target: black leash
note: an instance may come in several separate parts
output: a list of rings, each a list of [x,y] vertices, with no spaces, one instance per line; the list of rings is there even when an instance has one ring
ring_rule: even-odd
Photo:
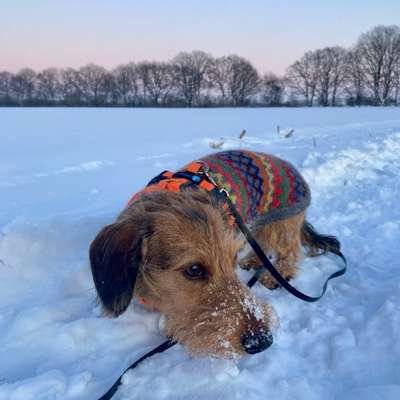
[[[233,203],[232,203],[226,190],[218,188],[217,184],[212,180],[206,170],[200,177],[196,174],[186,173],[184,177],[197,184],[205,177],[209,179],[215,186],[217,195],[222,197],[224,201],[228,204],[229,208],[232,213],[239,228],[246,238],[248,242],[262,263],[262,267],[266,269],[283,288],[296,297],[307,302],[317,302],[326,292],[329,280],[343,275],[347,269],[347,262],[345,256],[338,250],[328,250],[341,258],[344,263],[344,267],[329,276],[324,283],[321,294],[315,297],[309,296],[303,293],[288,283],[288,282],[273,265],[248,229]],[[99,400],[108,400],[112,398],[121,383],[121,379],[126,372],[137,367],[141,362],[157,353],[161,353],[178,343],[175,341],[167,340],[152,350],[141,357],[129,366],[120,376],[112,386]],[[258,280],[261,274],[265,269],[259,268],[247,283],[247,286],[251,288]],[[181,173],[176,173],[181,175]]]
[[[108,400],[112,398],[121,383],[121,380],[124,374],[129,370],[133,369],[143,361],[148,358],[158,353],[161,353],[165,351],[176,344],[178,342],[167,340],[149,352],[144,355],[129,366],[120,376],[117,380],[112,386],[104,395],[99,398],[99,400]]]
[[[344,255],[338,250],[329,250],[339,256],[344,263],[344,267],[329,276],[324,283],[321,294],[315,297],[307,295],[303,293],[288,283],[288,282],[273,265],[255,239],[243,221],[235,206],[234,206],[225,190],[221,190],[220,192],[235,218],[237,225],[246,238],[248,242],[262,263],[264,268],[271,274],[278,283],[290,293],[301,300],[308,302],[317,302],[326,292],[329,280],[345,274],[347,267],[347,261]],[[248,283],[249,287],[254,285],[263,271],[260,267]]]
[[[117,380],[112,386],[103,396],[98,399],[101,400],[107,400],[111,399],[116,392],[121,383],[121,379],[126,372],[133,369],[143,361],[148,358],[158,353],[162,353],[171,347],[177,344],[177,341],[167,340],[152,350],[141,357],[129,366],[125,370],[120,376]],[[247,282],[247,286],[251,288],[257,281],[259,274],[258,270],[251,279]]]
[[[120,376],[117,380],[112,386],[103,396],[98,399],[101,400],[107,400],[111,399],[118,389],[121,383],[121,379],[126,372],[133,369],[143,361],[148,358],[158,353],[162,353],[171,347],[177,344],[177,341],[167,340],[152,350],[141,357],[129,366],[125,370]],[[251,279],[247,282],[247,286],[251,288],[258,280],[259,272],[257,271]]]

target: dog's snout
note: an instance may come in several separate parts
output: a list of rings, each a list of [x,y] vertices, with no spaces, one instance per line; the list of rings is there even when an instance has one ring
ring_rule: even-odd
[[[251,354],[255,354],[261,352],[265,350],[272,345],[273,341],[273,337],[271,333],[263,330],[259,330],[258,332],[247,332],[242,338],[242,344],[243,348],[247,353]]]

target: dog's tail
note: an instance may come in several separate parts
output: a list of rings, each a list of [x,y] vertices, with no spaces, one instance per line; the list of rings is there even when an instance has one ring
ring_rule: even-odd
[[[339,241],[335,236],[329,235],[325,235],[319,234],[311,224],[306,221],[303,224],[301,231],[301,242],[307,249],[308,256],[313,257],[331,252],[338,255],[340,254],[341,245]]]

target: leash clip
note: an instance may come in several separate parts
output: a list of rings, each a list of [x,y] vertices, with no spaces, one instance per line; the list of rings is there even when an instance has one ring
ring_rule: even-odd
[[[224,188],[222,187],[221,189],[215,180],[209,173],[210,168],[209,167],[203,160],[199,160],[195,162],[197,162],[201,165],[202,169],[199,172],[200,174],[205,175],[208,180],[213,184],[220,194],[222,194],[226,196],[226,198],[229,198],[230,196],[229,192]]]
[[[227,199],[228,197],[228,200],[230,196],[228,191],[224,188],[218,188],[218,185],[217,187],[218,189],[220,194],[222,194],[226,196]]]

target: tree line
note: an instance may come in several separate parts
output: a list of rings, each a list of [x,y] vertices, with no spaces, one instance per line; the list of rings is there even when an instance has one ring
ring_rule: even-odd
[[[232,55],[215,58],[204,51],[182,52],[168,62],[146,61],[121,65],[112,70],[108,70],[98,65],[90,64],[77,69],[69,68],[63,69],[49,68],[39,72],[25,68],[14,74],[7,71],[0,72],[0,106],[94,106],[161,107],[274,106],[398,105],[400,93],[400,26],[378,26],[361,35],[355,45],[348,49],[339,46],[327,47],[307,52],[298,60],[288,67],[284,76],[267,73],[261,76],[251,62],[237,55]]]

